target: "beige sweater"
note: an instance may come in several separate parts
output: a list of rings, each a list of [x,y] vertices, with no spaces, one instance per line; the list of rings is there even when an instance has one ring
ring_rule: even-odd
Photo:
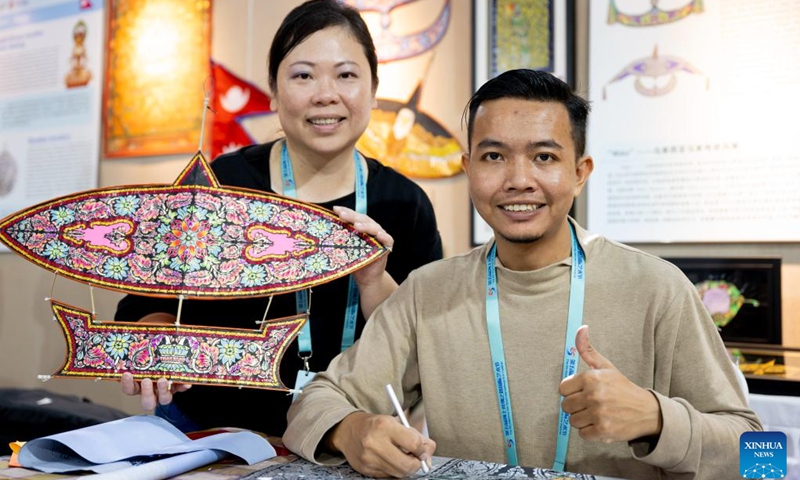
[[[676,267],[654,256],[576,228],[586,254],[586,296],[583,323],[589,325],[592,345],[634,383],[656,392],[663,414],[663,430],[655,448],[647,454],[646,444],[584,442],[573,428],[565,466],[568,471],[635,479],[715,479],[738,478],[739,434],[762,428],[757,416],[747,408],[730,359],[712,322],[692,285]],[[326,372],[317,376],[291,408],[284,442],[289,449],[314,462],[335,463],[343,459],[314,455],[325,432],[355,410],[387,414],[394,412],[382,386],[392,382],[401,402],[407,407],[423,398],[430,435],[437,443],[436,455],[505,463],[505,453],[485,318],[485,260],[488,244],[465,255],[439,261],[416,270],[372,316],[356,346],[335,358]],[[570,259],[534,271],[516,272],[497,265],[501,320],[519,461],[522,466],[551,468],[554,458],[569,288]],[[581,361],[578,372],[588,368]]]

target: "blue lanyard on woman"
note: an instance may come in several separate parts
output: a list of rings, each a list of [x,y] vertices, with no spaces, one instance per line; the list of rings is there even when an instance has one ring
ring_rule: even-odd
[[[346,311],[342,337],[341,350],[343,351],[351,346],[354,342],[356,323],[359,305],[359,293],[354,278],[350,275],[349,280]],[[356,211],[366,215],[367,207],[367,193],[366,176],[358,152],[354,151]],[[292,165],[289,155],[287,145],[284,140],[280,162],[283,192],[286,197],[296,198],[297,194]],[[308,360],[313,353],[309,317],[298,336],[298,344],[299,354],[303,360],[305,370],[309,372]],[[296,293],[296,307],[298,313],[309,312],[308,292],[304,290]]]
[[[500,322],[499,295],[496,274],[496,243],[488,253],[486,260],[486,319],[494,374],[508,464],[516,466],[518,464],[511,403]],[[570,291],[562,379],[574,374],[577,368],[579,358],[575,344],[575,334],[582,323],[585,283],[584,271],[585,257],[582,248],[578,242],[574,227],[570,224],[572,247],[572,257]],[[553,469],[563,471],[565,464],[570,432],[569,415],[560,408],[556,451],[556,456]],[[563,400],[563,395],[559,402],[559,406]]]

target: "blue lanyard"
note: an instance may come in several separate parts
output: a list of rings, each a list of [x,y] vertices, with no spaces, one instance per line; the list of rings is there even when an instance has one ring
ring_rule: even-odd
[[[354,278],[350,274],[349,279],[347,301],[341,347],[342,351],[350,347],[354,342],[357,317],[359,305],[359,293]],[[367,193],[366,176],[358,152],[354,150],[356,210],[359,213],[366,214],[367,208]],[[286,143],[284,140],[280,162],[283,192],[285,196],[293,198],[297,196],[293,170]],[[308,369],[307,359],[311,357],[312,351],[312,344],[309,317],[298,335],[298,348],[300,356],[305,360],[305,369]],[[309,312],[308,292],[304,290],[296,293],[296,308],[298,313]]]
[[[511,401],[508,386],[508,380],[500,322],[499,297],[496,274],[496,243],[487,255],[486,264],[486,319],[494,374],[508,464],[514,466],[518,465]],[[582,248],[578,242],[574,227],[570,224],[572,247],[572,257],[570,291],[562,379],[576,372],[579,357],[575,345],[575,334],[582,323],[585,282],[584,271],[585,257]],[[570,432],[569,415],[559,407],[560,412],[556,448],[556,457],[553,469],[563,471],[565,463]]]

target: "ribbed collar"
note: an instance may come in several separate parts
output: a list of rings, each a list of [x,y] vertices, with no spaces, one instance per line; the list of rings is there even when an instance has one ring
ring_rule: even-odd
[[[525,271],[517,271],[506,268],[498,258],[497,263],[498,279],[501,284],[501,291],[531,294],[551,289],[555,282],[561,282],[565,281],[564,277],[569,277],[572,260],[571,255],[563,259],[547,266],[535,270]],[[568,216],[568,220],[575,228],[576,234],[585,254],[588,271],[593,257],[602,247],[603,237],[589,232],[581,227],[574,219]],[[494,243],[494,238],[481,247],[481,257],[484,261]]]

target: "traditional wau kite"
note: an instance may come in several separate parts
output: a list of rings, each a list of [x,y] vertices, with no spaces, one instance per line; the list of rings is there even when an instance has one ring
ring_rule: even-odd
[[[25,209],[0,220],[0,241],[26,259],[58,275],[101,288],[142,295],[204,299],[262,296],[299,291],[345,276],[385,255],[388,250],[372,237],[358,232],[331,212],[314,205],[268,193],[220,185],[203,156],[199,151],[173,184],[109,187],[68,195]],[[179,312],[175,325],[98,321],[92,313],[51,300],[53,312],[66,337],[67,351],[64,365],[52,376],[115,379],[129,371],[136,379],[162,377],[183,382],[287,390],[277,373],[281,357],[306,320],[307,314],[262,322],[260,328],[251,330],[181,325]],[[234,356],[226,354],[233,347],[245,354]]]

